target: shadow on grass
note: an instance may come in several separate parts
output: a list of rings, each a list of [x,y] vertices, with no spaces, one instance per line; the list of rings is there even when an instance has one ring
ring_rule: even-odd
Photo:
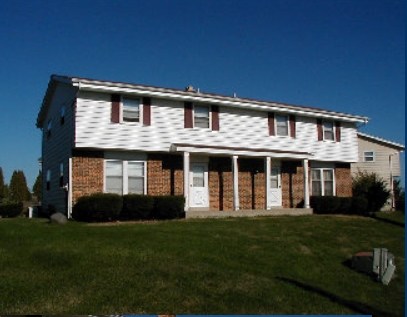
[[[403,227],[403,228],[405,227],[405,223],[404,223],[389,219],[378,217],[374,215],[372,216],[368,216],[371,218],[375,220],[390,224],[397,226]]]
[[[303,283],[289,278],[281,277],[276,277],[276,279],[296,286],[301,288],[307,291],[311,291],[327,298],[332,301],[340,304],[361,314],[366,315],[371,315],[375,317],[397,317],[397,315],[392,314],[358,302],[347,300],[336,295],[314,286],[308,285]]]

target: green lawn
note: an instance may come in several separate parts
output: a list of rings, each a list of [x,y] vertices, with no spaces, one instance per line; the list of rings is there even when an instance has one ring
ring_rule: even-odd
[[[397,214],[378,218],[327,216],[272,217],[212,219],[196,219],[111,225],[93,225],[71,222],[66,225],[48,224],[46,219],[0,219],[0,312],[4,314],[153,314],[164,313],[187,314],[365,314],[377,316],[404,316],[404,217]],[[349,269],[351,256],[360,251],[370,251],[375,247],[386,247],[395,255],[396,273],[388,286],[374,281],[368,276]]]

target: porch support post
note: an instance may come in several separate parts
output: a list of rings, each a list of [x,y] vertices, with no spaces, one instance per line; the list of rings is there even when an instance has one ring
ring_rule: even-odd
[[[269,191],[270,187],[270,183],[271,167],[271,159],[270,157],[266,157],[265,162],[265,169],[266,175],[265,173],[266,183],[266,210],[270,210],[271,208],[271,207],[269,203],[270,199],[269,195],[270,195]]]
[[[310,202],[309,183],[309,176],[308,178],[309,173],[308,162],[309,162],[307,158],[302,161],[303,165],[303,169],[304,187],[304,208],[310,208]]]
[[[184,152],[183,155],[183,166],[184,186],[184,194],[185,202],[184,211],[188,211],[189,209],[189,179],[190,161],[189,152]]]
[[[233,164],[232,162],[233,178],[233,194],[234,210],[237,211],[239,210],[239,199],[238,180],[238,172],[239,174],[238,167],[238,156],[233,156],[232,158]]]
[[[68,189],[67,198],[67,218],[70,219],[72,218],[72,157],[69,157],[68,162],[68,178],[67,191]]]

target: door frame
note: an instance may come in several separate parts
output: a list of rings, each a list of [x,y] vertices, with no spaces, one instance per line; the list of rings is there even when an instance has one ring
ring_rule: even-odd
[[[208,162],[204,161],[195,161],[195,160],[190,162],[189,177],[189,207],[192,208],[198,208],[209,209],[209,187]],[[193,182],[194,170],[194,166],[199,166],[203,167],[203,173],[204,171],[203,179],[204,185],[202,188],[203,193],[203,197],[202,204],[196,204],[194,201],[194,194],[198,192],[194,190]]]
[[[271,165],[266,169],[267,171],[267,176],[266,174],[267,180],[267,209],[269,209],[272,207],[282,207],[282,182],[281,167],[282,165],[280,160],[271,160],[266,163]],[[272,194],[271,193],[271,180],[272,172],[273,168],[279,169],[278,170],[277,179],[277,183],[278,189],[276,192],[278,196],[277,202],[276,203],[272,203],[271,198]]]

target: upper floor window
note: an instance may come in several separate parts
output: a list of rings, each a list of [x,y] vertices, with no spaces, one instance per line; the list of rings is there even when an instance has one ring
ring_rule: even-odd
[[[118,94],[111,94],[111,123],[132,122],[139,122],[146,126],[151,125],[151,98],[147,97],[140,98],[134,97],[122,96]]]
[[[47,124],[47,129],[46,134],[47,132],[47,137],[50,137],[51,136],[52,124],[52,120],[50,119]]]
[[[194,106],[194,127],[203,128],[210,128],[210,111],[209,106]]]
[[[269,135],[272,136],[289,136],[293,138],[297,137],[296,136],[296,116],[294,115],[284,115],[278,114],[278,115],[272,112],[268,112],[268,121]]]
[[[331,196],[335,195],[334,172],[334,168],[312,168],[311,171],[312,193],[313,196]]]
[[[278,136],[287,136],[289,135],[289,131],[288,116],[286,116],[276,115],[275,119],[276,123],[276,131]]]
[[[184,128],[197,128],[210,129],[213,131],[220,131],[219,118],[219,106],[215,105],[204,105],[200,104],[198,105],[194,105],[190,102],[184,102]]]
[[[65,122],[66,107],[64,105],[61,109],[61,114],[60,123],[62,126]]]
[[[122,100],[122,110],[123,108],[122,114],[122,118],[124,122],[140,122],[140,99],[136,98],[131,98],[123,97]]]
[[[320,141],[331,141],[340,142],[341,140],[341,125],[339,121],[324,121],[321,119],[317,119],[317,123],[318,139]]]
[[[335,140],[334,135],[334,123],[330,121],[324,121],[323,124],[323,139],[326,140],[334,141]]]
[[[363,161],[366,162],[374,162],[375,160],[375,153],[372,151],[364,151],[363,156]]]

